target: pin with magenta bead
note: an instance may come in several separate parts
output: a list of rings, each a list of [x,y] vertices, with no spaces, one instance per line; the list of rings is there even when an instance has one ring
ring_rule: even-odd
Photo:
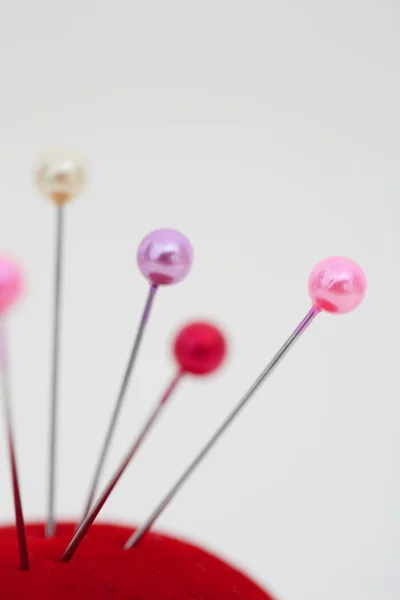
[[[58,403],[59,391],[58,387],[60,354],[60,319],[61,313],[63,257],[64,251],[65,205],[73,198],[81,193],[86,183],[86,171],[81,158],[68,151],[54,151],[42,157],[35,174],[36,184],[42,194],[53,201],[56,207],[56,239],[54,285],[54,303],[53,314],[51,390],[50,425],[48,511],[45,531],[47,537],[52,537],[55,532],[55,511],[56,477]]]
[[[227,344],[224,335],[215,325],[205,322],[192,322],[181,329],[175,339],[173,351],[177,364],[177,370],[166,390],[154,408],[140,432],[133,442],[128,452],[98,500],[86,516],[64,554],[62,560],[69,561],[72,557],[89,530],[107,500],[149,432],[183,377],[189,374],[197,376],[202,376],[210,374],[220,367],[226,355]]]
[[[16,302],[22,291],[22,278],[19,267],[13,262],[1,256],[0,261],[0,367],[2,400],[6,429],[6,433],[10,465],[13,494],[17,539],[21,570],[29,570],[29,560],[26,536],[26,532],[22,506],[21,493],[16,456],[14,429],[13,425],[10,392],[9,371],[5,315],[8,310]]]
[[[94,500],[107,456],[112,440],[138,354],[154,301],[156,293],[159,287],[178,283],[188,275],[193,262],[193,249],[187,238],[178,231],[171,229],[159,229],[148,234],[143,240],[139,246],[137,254],[137,260],[140,270],[149,282],[150,286],[148,294],[125,371],[102,446],[89,491],[83,514],[83,520],[89,512]]]
[[[341,257],[331,257],[317,264],[311,273],[309,280],[309,292],[312,302],[312,307],[305,317],[252,385],[247,392],[223,422],[190,465],[161,501],[142,526],[132,534],[125,544],[125,549],[131,549],[146,534],[176,494],[192,474],[260,386],[269,376],[294,344],[314,320],[317,315],[322,311],[334,314],[344,314],[352,311],[359,306],[363,299],[366,291],[366,278],[361,268],[354,261]]]

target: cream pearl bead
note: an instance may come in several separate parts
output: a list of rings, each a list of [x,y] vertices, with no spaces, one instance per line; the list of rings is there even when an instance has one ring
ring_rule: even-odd
[[[38,188],[45,196],[51,199],[61,206],[67,201],[81,193],[85,185],[87,177],[84,163],[80,157],[70,152],[64,151],[53,151],[43,157],[38,166],[35,177]]]

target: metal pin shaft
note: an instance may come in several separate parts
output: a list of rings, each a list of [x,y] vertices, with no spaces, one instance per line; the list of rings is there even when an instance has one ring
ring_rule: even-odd
[[[136,335],[117,399],[101,450],[94,474],[86,503],[82,521],[88,514],[93,503],[107,456],[115,430],[132,373],[138,354],[141,343],[157,290],[157,286],[153,284],[150,288],[143,312]]]
[[[134,442],[114,475],[98,500],[82,522],[65,552],[61,560],[65,562],[70,560],[86,535],[97,516],[120,479],[155,422],[164,406],[169,399],[176,388],[183,375],[183,371],[178,371],[158,403],[153,410],[135,441]]]
[[[64,209],[62,205],[58,205],[57,211],[56,249],[55,260],[54,300],[53,331],[52,369],[51,390],[50,425],[49,468],[48,509],[48,514],[45,532],[46,537],[52,537],[55,533],[55,515],[56,468],[57,448],[57,436],[59,393],[59,368],[60,346],[60,330],[61,296],[63,255],[64,219]]]
[[[29,570],[29,560],[26,536],[25,524],[23,514],[20,488],[15,448],[14,432],[12,422],[10,395],[9,372],[5,327],[4,322],[0,321],[0,363],[2,387],[2,395],[5,420],[11,472],[17,537],[21,570]]]
[[[287,340],[244,396],[228,416],[189,466],[145,522],[138,530],[134,532],[125,544],[124,549],[131,549],[144,536],[197,467],[202,461],[253,395],[259,387],[268,377],[305,330],[306,330],[318,313],[317,309],[313,307]]]

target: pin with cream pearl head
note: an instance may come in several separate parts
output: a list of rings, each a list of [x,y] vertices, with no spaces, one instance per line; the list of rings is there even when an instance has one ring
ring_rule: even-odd
[[[62,296],[65,216],[64,212],[66,203],[81,193],[85,187],[87,176],[83,161],[79,156],[72,152],[64,150],[51,151],[42,157],[35,171],[35,181],[40,192],[46,197],[52,200],[56,208],[56,244],[55,257],[52,344],[51,392],[50,411],[49,475],[48,480],[48,510],[45,531],[47,537],[52,537],[55,533],[55,512],[56,490],[57,455],[58,407],[61,334],[60,329],[60,324]]]

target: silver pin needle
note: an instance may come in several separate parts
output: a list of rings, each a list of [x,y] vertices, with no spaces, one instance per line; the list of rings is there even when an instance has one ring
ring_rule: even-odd
[[[48,508],[48,515],[45,532],[47,537],[52,537],[55,532],[55,519],[54,515],[55,503],[56,467],[58,400],[59,395],[58,390],[59,374],[60,324],[61,302],[62,269],[63,261],[64,205],[59,205],[56,207],[57,215],[56,246],[55,263],[54,300],[52,367],[51,394],[50,421],[49,473]]]
[[[93,507],[85,517],[67,548],[61,560],[65,562],[70,560],[89,530],[110,495],[132,460],[153,425],[181,379],[184,374],[183,370],[179,370],[164,393],[161,399],[155,407],[131,447],[104,491]]]
[[[82,520],[87,516],[93,503],[110,446],[128,386],[138,354],[146,326],[147,325],[157,289],[157,285],[153,284],[150,288],[138,329],[135,338],[129,359],[122,382],[118,396],[102,447],[91,485]]]
[[[2,394],[8,444],[12,483],[16,524],[16,528],[21,570],[29,570],[29,560],[24,519],[23,514],[20,488],[16,458],[14,434],[12,423],[9,382],[9,369],[8,365],[6,335],[4,321],[0,320],[0,363],[2,386]]]
[[[270,362],[255,382],[203,448],[199,454],[189,466],[142,526],[130,536],[123,549],[131,549],[144,536],[164,510],[175,495],[198,466],[222,435],[259,387],[268,377],[290,349],[315,318],[319,311],[313,307]]]

